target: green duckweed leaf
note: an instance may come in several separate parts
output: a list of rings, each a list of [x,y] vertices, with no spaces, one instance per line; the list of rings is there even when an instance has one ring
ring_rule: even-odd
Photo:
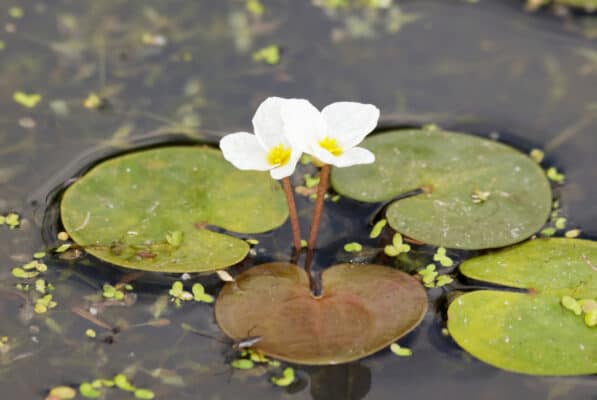
[[[295,380],[295,373],[293,368],[289,367],[288,367],[283,370],[282,377],[272,377],[271,379],[272,383],[276,385],[277,386],[284,387],[288,386],[294,382]]]
[[[275,45],[270,45],[260,49],[253,53],[252,57],[254,61],[259,62],[264,62],[270,65],[277,65],[280,61],[280,50],[279,46]]]
[[[79,387],[79,391],[82,396],[86,398],[99,398],[102,394],[102,392],[93,387],[91,383],[87,382],[83,382]]]
[[[39,94],[29,94],[19,91],[13,93],[13,100],[17,103],[27,108],[32,108],[36,107],[38,103],[42,100],[42,96]]]
[[[231,366],[234,368],[244,370],[252,369],[254,367],[254,363],[252,360],[248,359],[236,359],[231,362]]]
[[[324,270],[322,274],[322,296],[315,298],[309,288],[309,281],[304,269],[285,263],[270,263],[254,267],[237,276],[235,282],[225,284],[216,300],[215,311],[216,319],[221,329],[230,337],[236,340],[246,337],[248,333],[263,337],[253,348],[271,357],[300,364],[317,365],[345,363],[362,358],[384,348],[416,327],[422,319],[427,309],[427,298],[425,290],[415,278],[398,270],[378,265],[364,264],[339,264]]]
[[[390,346],[390,350],[396,355],[402,357],[407,357],[412,355],[412,350],[408,348],[401,347],[400,345],[396,343],[392,343]]]
[[[419,188],[426,189],[425,193],[394,202],[388,207],[386,215],[389,225],[397,231],[417,240],[437,246],[465,249],[479,249],[501,247],[519,242],[529,237],[543,226],[551,210],[551,191],[549,183],[540,167],[527,156],[505,145],[474,136],[438,130],[398,130],[372,136],[363,142],[363,147],[368,148],[377,156],[374,164],[332,169],[331,179],[334,189],[342,195],[361,201],[372,202],[388,201],[400,194]]]
[[[369,237],[372,239],[379,237],[380,235],[387,223],[387,219],[382,219],[376,223],[373,227],[370,233]]]
[[[76,396],[76,390],[68,386],[59,386],[52,388],[49,393],[49,396],[56,399],[63,400],[70,400],[75,398]]]
[[[61,205],[62,223],[73,240],[95,256],[111,263],[128,268],[162,272],[199,272],[220,269],[241,261],[249,251],[249,245],[243,240],[204,228],[208,224],[241,233],[259,233],[278,227],[284,222],[288,214],[285,198],[279,184],[271,179],[266,172],[239,171],[225,160],[219,151],[210,148],[173,146],[141,151],[114,158],[99,164],[66,190]]]
[[[204,287],[200,283],[196,283],[192,286],[192,290],[193,296],[195,301],[200,302],[212,303],[214,300],[213,296],[210,295],[206,293]]]
[[[592,299],[597,297],[597,274],[586,260],[597,262],[597,242],[577,239],[553,238],[533,240],[517,246],[465,261],[461,266],[462,273],[471,278],[511,287],[528,289],[528,293],[491,290],[478,291],[464,294],[452,302],[448,310],[448,329],[455,341],[467,351],[479,359],[497,367],[516,372],[541,375],[576,375],[597,373],[597,329],[585,323],[582,317],[566,309],[579,303],[574,299]]]
[[[358,252],[362,251],[362,246],[360,243],[356,242],[349,242],[351,243],[346,243],[344,246],[344,250],[347,252]]]
[[[154,392],[148,389],[136,389],[134,393],[135,398],[145,400],[149,400],[154,399],[155,395]]]
[[[127,377],[123,374],[117,374],[113,379],[115,386],[122,390],[127,391],[134,392],[136,389],[130,382]]]

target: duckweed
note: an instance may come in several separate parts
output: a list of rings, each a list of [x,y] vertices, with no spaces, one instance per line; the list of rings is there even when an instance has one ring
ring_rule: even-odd
[[[252,57],[254,61],[259,62],[263,62],[270,65],[277,65],[280,61],[280,50],[279,46],[275,45],[270,45],[260,49],[253,53]]]
[[[192,291],[195,302],[199,302],[212,303],[214,300],[213,296],[209,295],[210,294],[205,293],[205,289],[202,284],[198,283],[194,283],[192,287]]]
[[[295,380],[295,373],[293,368],[289,367],[288,367],[284,369],[282,373],[282,377],[273,377],[272,376],[271,381],[274,385],[282,387],[286,387],[292,384]]]
[[[35,108],[42,99],[42,96],[39,94],[33,93],[35,94],[28,94],[24,92],[20,91],[13,92],[13,100],[24,107],[29,108]]]
[[[231,366],[234,368],[244,370],[252,369],[254,367],[254,363],[252,360],[248,359],[236,359],[231,362]]]
[[[385,254],[391,257],[395,257],[402,253],[406,253],[410,251],[411,247],[407,244],[404,244],[402,236],[399,232],[393,235],[392,245],[386,245],[384,249]]]
[[[439,247],[436,252],[433,258],[433,260],[439,262],[441,266],[445,267],[449,267],[453,266],[453,260],[449,257],[446,254],[446,249],[443,247]]]
[[[68,386],[57,386],[53,388],[52,388],[49,393],[49,397],[50,397],[61,400],[70,400],[75,398],[76,396],[76,390]]]
[[[546,172],[546,177],[547,175],[548,179],[556,183],[561,184],[563,183],[565,179],[565,175],[559,172],[558,171],[555,167],[549,167]]]
[[[356,242],[351,242],[344,245],[344,250],[347,252],[358,252],[362,251],[362,246],[360,243]]]
[[[384,228],[387,224],[387,220],[386,219],[382,219],[376,223],[373,227],[370,233],[369,237],[372,239],[379,237]]]
[[[154,398],[155,396],[154,392],[148,389],[138,389],[134,391],[134,394],[135,398],[145,400],[150,400]]]
[[[398,344],[396,343],[392,343],[390,347],[390,350],[396,355],[402,357],[408,357],[413,355],[412,350],[408,348],[402,347]]]
[[[80,384],[79,389],[79,393],[84,397],[93,399],[98,398],[102,395],[102,392],[92,386],[92,384],[88,382],[84,382]]]

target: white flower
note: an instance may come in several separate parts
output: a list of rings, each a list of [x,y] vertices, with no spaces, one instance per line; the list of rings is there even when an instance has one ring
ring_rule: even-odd
[[[227,135],[220,140],[220,147],[225,158],[237,168],[243,170],[249,170],[270,171],[271,177],[278,180],[290,176],[294,172],[297,163],[302,153],[297,141],[290,135],[285,135],[285,128],[280,112],[282,105],[293,100],[276,97],[269,97],[258,107],[252,120],[255,135],[245,132],[240,132]]]
[[[376,127],[380,113],[379,109],[373,105],[353,102],[338,102],[328,105],[320,112],[308,100],[294,99],[286,102],[282,105],[281,114],[287,137],[297,140],[303,151],[315,157],[325,163],[340,167],[346,167],[359,164],[369,164],[375,161],[375,155],[365,148],[355,147]]]

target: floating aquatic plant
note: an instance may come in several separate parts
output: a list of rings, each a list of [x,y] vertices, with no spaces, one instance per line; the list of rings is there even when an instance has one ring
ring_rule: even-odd
[[[141,151],[114,158],[96,166],[65,191],[61,205],[62,223],[74,241],[89,253],[114,264],[130,268],[163,272],[190,272],[216,270],[240,262],[249,251],[249,245],[243,240],[232,236],[225,231],[243,234],[263,232],[281,225],[288,216],[281,188],[261,172],[240,171],[231,166],[217,150],[204,147],[188,147],[174,146]]]
[[[586,322],[582,317],[584,304],[576,299],[586,300],[587,315],[592,312],[592,301],[597,298],[597,270],[592,267],[597,259],[597,244],[591,241],[575,239],[553,238],[533,240],[520,245],[465,261],[461,266],[462,273],[470,278],[525,290],[520,292],[499,290],[476,291],[459,296],[450,305],[448,311],[448,329],[455,341],[474,356],[497,367],[522,373],[545,375],[573,375],[597,373],[597,329],[589,316]]]
[[[506,145],[474,136],[434,129],[398,130],[378,134],[365,140],[363,146],[375,153],[377,162],[373,164],[333,170],[331,177],[333,187],[342,195],[365,202],[390,202],[385,213],[388,224],[397,231],[421,242],[449,248],[478,249],[501,247],[522,241],[538,231],[546,221],[551,209],[551,193],[550,186],[541,168],[527,156]],[[397,201],[392,200],[407,192],[417,193]]]
[[[284,263],[271,263],[254,267],[236,277],[235,282],[225,284],[216,301],[215,314],[219,326],[230,338],[239,339],[246,337],[248,333],[263,337],[254,348],[272,357],[302,364],[337,364],[362,358],[387,346],[413,329],[419,324],[427,309],[427,297],[425,291],[417,280],[409,275],[394,269],[378,265],[360,264],[342,264],[325,269],[322,274],[322,292],[320,296],[314,296],[310,289],[310,280],[305,271],[295,265]]]

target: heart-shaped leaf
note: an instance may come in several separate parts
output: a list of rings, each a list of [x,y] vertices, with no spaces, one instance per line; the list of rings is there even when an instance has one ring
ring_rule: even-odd
[[[506,246],[526,239],[538,230],[545,222],[551,209],[551,193],[549,183],[540,167],[525,155],[508,146],[470,135],[429,129],[425,130],[398,130],[371,136],[362,145],[376,154],[375,164],[354,166],[349,168],[334,168],[331,177],[334,188],[341,194],[351,198],[367,202],[377,202],[390,200],[400,194],[419,188],[425,188],[425,193],[395,202],[388,207],[386,217],[391,227],[410,237],[433,245],[464,249],[480,249]]]
[[[240,262],[249,251],[248,243],[234,237],[204,229],[207,224],[242,233],[259,233],[278,227],[285,221],[288,213],[284,195],[279,185],[263,172],[240,171],[224,160],[219,151],[210,148],[174,146],[141,151],[114,158],[99,164],[66,190],[61,203],[62,223],[72,238],[90,253],[113,264],[136,269],[163,272],[195,272],[219,269]]]
[[[462,273],[472,278],[512,287],[529,289],[528,293],[492,290],[478,291],[462,295],[452,302],[448,310],[448,327],[451,335],[458,344],[477,358],[500,368],[523,373],[545,375],[597,374],[597,327],[589,327],[580,315],[576,315],[562,304],[562,299],[597,299],[597,271],[593,265],[597,260],[597,243],[582,239],[534,239],[515,247],[465,261],[461,266]]]
[[[309,280],[304,270],[294,265],[285,263],[269,263],[252,268],[236,277],[236,281],[226,284],[220,293],[215,306],[216,320],[223,331],[232,338],[237,340],[249,336],[262,336],[255,348],[273,357],[302,364],[337,364],[362,358],[387,346],[413,329],[420,323],[427,309],[427,295],[420,282],[409,275],[397,270],[379,265],[359,264],[340,264],[325,270],[322,274],[323,294],[319,297],[314,297],[309,288]]]

